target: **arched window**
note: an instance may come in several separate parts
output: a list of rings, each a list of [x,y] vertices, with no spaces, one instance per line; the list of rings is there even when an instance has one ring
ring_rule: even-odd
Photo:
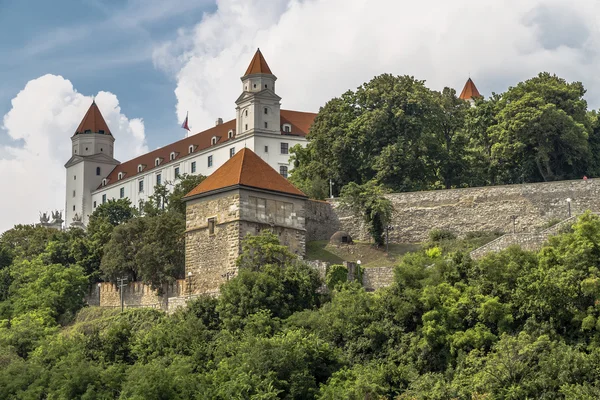
[[[265,115],[268,114],[268,109],[266,106],[264,109],[264,113]]]
[[[143,165],[141,164],[139,164],[137,168],[137,172],[139,173],[142,172],[143,168]]]
[[[211,144],[214,145],[217,143],[217,137],[213,137],[211,140]]]
[[[283,131],[287,133],[290,133],[291,131],[291,125],[289,124],[283,124]]]
[[[155,161],[155,166],[159,166],[160,162],[160,158],[156,158]]]
[[[195,146],[191,145],[189,147],[189,153],[193,153],[194,149],[194,147]]]
[[[172,162],[175,158],[175,154],[176,156],[175,152],[171,152],[170,155],[170,159]]]
[[[231,139],[233,136],[233,130],[229,130],[228,134],[228,138]]]
[[[123,178],[123,174],[124,173],[120,172],[118,174],[118,180],[121,180]]]
[[[101,169],[102,168],[98,167],[96,169],[96,175],[99,176],[101,175]]]

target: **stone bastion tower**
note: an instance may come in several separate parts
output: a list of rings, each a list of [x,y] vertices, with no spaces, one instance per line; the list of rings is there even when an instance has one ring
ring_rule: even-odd
[[[238,273],[235,263],[241,251],[243,238],[248,234],[254,235],[265,229],[271,230],[279,236],[281,243],[289,247],[291,251],[303,257],[305,250],[305,212],[307,196],[289,182],[251,150],[244,148],[236,154],[194,189],[186,195],[185,272],[187,277],[191,272],[192,293],[217,294],[220,286]]]

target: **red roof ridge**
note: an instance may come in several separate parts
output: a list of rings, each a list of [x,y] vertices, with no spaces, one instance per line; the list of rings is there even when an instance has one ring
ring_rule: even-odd
[[[244,75],[245,76],[253,74],[268,74],[273,75],[264,57],[258,48],[246,71]]]
[[[474,98],[477,98],[482,97],[471,78],[469,77],[459,97],[461,99],[466,100],[470,100]]]
[[[234,188],[238,186],[258,189],[296,196],[307,197],[303,192],[298,189],[285,178],[276,171],[266,162],[251,150],[247,148],[243,148],[185,196],[186,200],[201,195],[206,195],[223,189]]]
[[[103,130],[104,134],[112,135],[110,130],[99,109],[94,100],[93,101],[89,108],[75,132],[75,134],[83,134],[87,131],[91,131],[91,133],[98,133]]]

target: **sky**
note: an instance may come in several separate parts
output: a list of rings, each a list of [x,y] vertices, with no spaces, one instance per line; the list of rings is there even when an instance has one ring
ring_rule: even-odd
[[[3,179],[0,201],[0,233],[17,223],[36,223],[40,212],[65,209],[65,164],[70,156],[70,138],[94,97],[115,137],[115,155],[120,162],[182,138],[186,132],[179,127],[187,112],[193,133],[209,128],[219,116],[228,121],[235,117],[235,100],[241,92],[240,78],[259,46],[276,77],[282,108],[315,112],[330,99],[382,73],[415,76],[437,91],[448,85],[460,91],[469,75],[483,95],[498,93],[542,71],[555,73],[570,81],[582,81],[589,92],[585,95],[591,109],[600,107],[599,1],[593,0],[453,0],[221,0],[20,0],[0,0],[0,173]]]

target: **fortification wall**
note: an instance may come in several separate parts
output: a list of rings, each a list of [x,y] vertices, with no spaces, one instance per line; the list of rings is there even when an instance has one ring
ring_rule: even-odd
[[[407,193],[398,193],[387,195],[394,207],[392,222],[394,229],[390,234],[390,242],[416,242],[426,240],[429,231],[435,228],[449,230],[461,235],[475,231],[490,231],[513,232],[512,216],[516,216],[514,229],[516,233],[533,233],[541,231],[550,220],[568,218],[569,210],[567,199],[571,199],[571,215],[579,214],[587,210],[600,211],[600,180],[576,180],[555,182],[444,190]],[[369,235],[360,218],[340,209],[338,202],[334,200],[332,210],[339,222],[337,229],[342,229],[350,233],[355,240],[370,240]],[[333,216],[328,216],[331,220],[335,220]]]
[[[306,232],[306,241],[328,240],[332,235],[340,229],[341,225],[337,214],[332,206],[332,204],[326,201],[310,200],[306,202],[305,214]]]
[[[394,267],[378,267],[374,268],[363,268],[362,284],[366,291],[374,291],[378,289],[386,287],[391,285],[394,279]]]
[[[159,308],[164,310],[168,310],[168,298],[179,296],[186,294],[186,284],[185,280],[178,280],[172,284],[163,285],[161,295],[155,290],[141,282],[130,282],[123,289],[123,302],[125,308],[135,308],[144,307]],[[91,286],[85,300],[90,306],[113,307],[117,308],[121,306],[120,293],[117,286],[110,282],[102,282]]]

